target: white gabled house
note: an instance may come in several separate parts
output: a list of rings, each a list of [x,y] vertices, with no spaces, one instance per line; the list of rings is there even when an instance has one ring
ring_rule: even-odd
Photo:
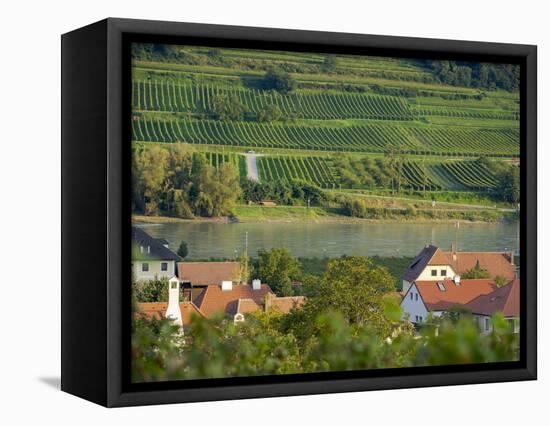
[[[458,252],[453,246],[449,252],[445,252],[436,246],[430,245],[426,245],[411,263],[405,272],[402,277],[402,293],[407,292],[412,283],[418,281],[438,281],[453,280],[478,265],[483,269],[487,270],[493,279],[497,276],[503,277],[507,282],[513,280],[516,276],[516,269],[513,252]]]
[[[169,249],[167,241],[153,238],[142,229],[132,225],[132,269],[133,275],[136,280],[152,280],[158,278],[165,278],[170,279],[176,275],[176,263],[179,259],[178,255]]]

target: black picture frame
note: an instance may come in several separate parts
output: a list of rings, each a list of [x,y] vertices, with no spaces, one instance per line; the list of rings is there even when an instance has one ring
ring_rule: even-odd
[[[537,303],[537,184],[536,180],[537,124],[537,46],[524,45],[381,36],[109,18],[63,35],[62,40],[62,254],[62,390],[108,407],[230,399],[250,398],[495,382],[533,380],[537,378]],[[133,41],[144,41],[285,50],[295,50],[405,57],[428,57],[432,59],[453,59],[520,64],[521,69],[520,106],[521,166],[521,277],[520,360],[516,362],[292,375],[133,384],[129,382],[130,284],[130,159],[129,44]]]

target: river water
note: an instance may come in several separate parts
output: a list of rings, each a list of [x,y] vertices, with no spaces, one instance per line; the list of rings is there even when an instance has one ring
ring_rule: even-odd
[[[187,241],[189,252],[187,259],[233,258],[244,251],[246,238],[248,237],[248,250],[250,255],[255,257],[259,248],[268,250],[274,247],[287,247],[295,257],[334,257],[345,255],[415,256],[427,244],[433,244],[448,250],[457,236],[457,228],[452,224],[366,223],[330,224],[308,223],[236,223],[232,224],[201,222],[184,222],[186,223],[142,224],[143,229],[154,237],[167,239],[175,252],[181,240]],[[460,251],[501,251],[514,250],[519,253],[517,223],[501,224],[467,224],[461,223],[458,232],[458,246]]]

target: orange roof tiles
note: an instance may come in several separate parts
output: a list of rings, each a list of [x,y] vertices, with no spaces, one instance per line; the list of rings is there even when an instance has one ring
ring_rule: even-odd
[[[305,298],[301,296],[277,297],[270,293],[271,297],[267,301],[267,294],[263,301],[260,301],[252,299],[239,299],[235,313],[242,313],[242,314],[264,310],[267,302],[268,304],[268,310],[271,312],[283,313],[284,314],[288,313],[294,308],[302,307],[305,302]]]
[[[288,313],[294,308],[302,307],[305,302],[305,298],[302,296],[293,296],[291,297],[278,297],[270,299],[270,304],[269,309],[280,313]]]
[[[222,281],[238,281],[240,278],[240,266],[238,262],[178,262],[177,267],[178,277],[180,281],[189,282],[194,286],[220,285]]]
[[[481,268],[487,270],[491,276],[493,278],[499,275],[509,280],[515,279],[515,266],[511,262],[510,253],[500,252],[444,252],[438,249],[428,264],[432,265],[447,264],[451,265],[458,274],[462,274],[475,267],[478,261]]]
[[[232,315],[237,312],[237,306],[239,299],[252,299],[258,303],[262,303],[264,296],[269,293],[273,294],[271,288],[266,284],[262,284],[260,289],[254,291],[252,286],[244,284],[233,285],[232,290],[223,291],[219,285],[210,285],[197,297],[196,302],[201,311],[206,317],[210,317],[219,313],[226,313]]]
[[[415,283],[421,297],[428,310],[433,311],[445,310],[457,305],[464,305],[480,295],[488,294],[497,288],[492,279],[465,279],[460,282],[460,285],[456,285],[453,280],[433,281],[416,281]],[[442,283],[446,291],[440,289],[438,283]]]
[[[168,304],[167,302],[146,302],[138,304],[139,311],[135,315],[141,315],[148,319],[157,318],[155,319],[160,319],[164,318],[167,310]],[[200,309],[192,302],[180,302],[180,309],[182,316],[182,321],[183,325],[189,325],[193,314],[200,316],[204,316]]]
[[[499,311],[506,317],[519,317],[520,307],[520,283],[519,279],[516,279],[504,286],[495,290],[488,294],[479,296],[469,302],[466,306],[473,314],[488,315],[492,315]]]

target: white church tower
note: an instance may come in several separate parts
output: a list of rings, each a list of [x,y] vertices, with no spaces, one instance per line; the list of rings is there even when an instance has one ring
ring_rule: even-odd
[[[180,294],[179,281],[177,277],[173,276],[173,277],[169,279],[169,288],[168,307],[166,313],[166,318],[173,319],[176,325],[183,326],[180,305]]]

